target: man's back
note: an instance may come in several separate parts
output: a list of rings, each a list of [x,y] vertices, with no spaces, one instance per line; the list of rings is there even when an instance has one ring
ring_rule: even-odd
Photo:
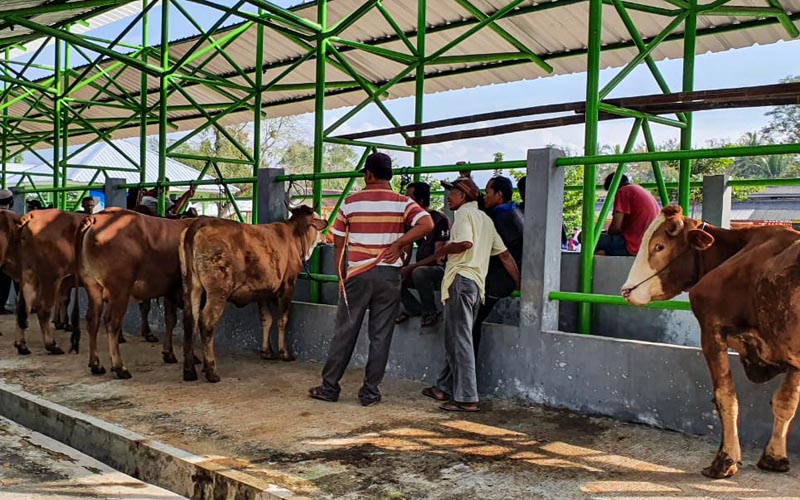
[[[627,250],[632,256],[637,254],[644,234],[654,219],[658,216],[660,209],[656,200],[650,192],[638,185],[629,184],[619,188],[614,201],[614,212],[625,214],[620,232],[625,240]]]

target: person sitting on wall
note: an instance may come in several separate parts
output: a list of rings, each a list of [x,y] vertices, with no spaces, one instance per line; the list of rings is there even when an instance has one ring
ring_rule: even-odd
[[[168,197],[165,198],[165,206],[166,208],[165,217],[170,218],[176,218],[183,208],[195,194],[195,186],[190,183],[189,189],[174,202]],[[143,193],[140,205],[145,207],[154,214],[158,214],[158,188],[154,188]],[[170,183],[169,179],[165,179],[165,182]],[[146,213],[142,210],[138,210],[144,213]]]
[[[623,174],[614,200],[612,220],[606,232],[601,235],[594,253],[598,255],[621,256],[635,256],[638,252],[644,233],[660,212],[658,203],[651,193],[640,186],[631,183],[628,177]],[[604,179],[604,190],[609,191],[615,174],[611,173]]]
[[[434,291],[441,287],[441,283],[444,275],[444,267],[436,263],[434,255],[450,238],[450,221],[445,215],[438,211],[430,209],[430,185],[425,182],[415,182],[408,185],[406,195],[415,201],[431,215],[434,225],[434,229],[417,242],[416,263],[405,265],[401,270],[402,285],[401,298],[403,309],[395,320],[396,325],[402,323],[414,316],[421,316],[421,327],[428,327],[436,325],[440,318],[434,295]],[[416,289],[419,295],[419,300],[409,290]]]

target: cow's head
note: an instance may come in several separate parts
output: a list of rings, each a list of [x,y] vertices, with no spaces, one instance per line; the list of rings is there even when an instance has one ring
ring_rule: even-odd
[[[644,234],[640,248],[621,292],[623,297],[630,303],[636,305],[644,305],[654,300],[664,300],[674,297],[691,286],[696,278],[697,260],[698,256],[695,250],[704,251],[711,247],[714,242],[714,237],[699,227],[701,223],[684,217],[679,206],[666,206]]]
[[[324,243],[324,237],[321,232],[328,226],[328,222],[324,219],[313,209],[305,205],[301,205],[290,210],[290,220],[295,221],[295,234],[300,238],[305,238],[304,241],[307,245],[306,250],[307,255],[303,256],[306,260],[310,258],[316,246]]]

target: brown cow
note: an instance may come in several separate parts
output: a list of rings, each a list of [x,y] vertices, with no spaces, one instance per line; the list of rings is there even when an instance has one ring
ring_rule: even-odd
[[[258,303],[262,330],[262,356],[275,360],[269,339],[269,332],[273,321],[270,308],[276,301],[279,309],[278,336],[278,356],[285,361],[293,360],[286,343],[285,335],[289,311],[296,281],[302,269],[304,260],[310,258],[320,238],[320,233],[327,225],[327,221],[321,219],[306,205],[292,210],[292,217],[286,222],[257,225],[248,225],[226,220],[197,220],[181,237],[181,261],[184,291],[184,381],[198,380],[194,365],[192,344],[197,321],[203,344],[205,376],[209,382],[218,382],[220,378],[217,372],[212,335],[228,301],[240,307],[253,302]]]
[[[96,338],[104,301],[108,304],[105,315],[105,324],[109,339],[111,370],[118,378],[125,379],[132,377],[122,361],[119,349],[119,339],[122,323],[129,301],[142,302],[165,296],[165,310],[166,332],[162,353],[164,361],[170,363],[178,362],[173,352],[172,335],[177,319],[177,309],[181,296],[181,275],[179,263],[179,243],[181,232],[191,224],[193,220],[172,220],[148,216],[137,212],[121,209],[114,209],[88,216],[81,226],[75,244],[79,251],[78,271],[88,296],[87,326],[90,336],[90,355],[89,366],[93,375],[106,373],[99,361]]]
[[[18,353],[23,355],[30,354],[25,337],[26,321],[22,318],[30,315],[31,309],[35,307],[44,343],[45,349],[52,354],[63,354],[63,350],[57,344],[52,334],[50,323],[54,312],[62,303],[64,290],[74,286],[75,256],[74,251],[74,235],[85,215],[76,213],[65,212],[55,209],[33,211],[21,217],[19,232],[20,258],[21,263],[20,292],[21,301],[17,308],[18,322],[15,343]],[[73,324],[73,349],[77,349],[77,325]]]
[[[642,305],[654,300],[668,299],[688,290],[692,310],[700,325],[702,349],[712,378],[715,401],[723,431],[721,446],[710,467],[703,470],[704,475],[715,478],[727,477],[736,474],[741,458],[737,424],[738,403],[730,371],[728,349],[737,350],[747,376],[752,382],[763,383],[782,373],[786,374],[782,384],[773,397],[774,428],[771,438],[758,464],[761,469],[782,472],[790,470],[786,449],[786,437],[800,398],[800,325],[797,321],[800,291],[800,233],[784,227],[761,227],[726,230],[684,217],[679,207],[669,206],[664,209],[645,234],[638,254],[621,293],[631,304]]]
[[[15,281],[19,281],[20,274],[19,251],[18,235],[17,231],[20,219],[20,216],[11,210],[0,209],[0,272],[4,273]],[[4,306],[3,303],[0,307]]]

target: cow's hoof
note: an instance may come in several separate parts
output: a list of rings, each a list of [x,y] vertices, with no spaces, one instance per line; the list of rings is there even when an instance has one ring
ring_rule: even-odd
[[[260,351],[260,355],[261,359],[266,360],[270,360],[270,361],[279,359],[278,355],[271,351],[262,351],[264,350]]]
[[[127,343],[127,342],[126,338],[122,335],[120,334],[119,336],[118,343],[121,344]]]
[[[787,457],[783,457],[779,458],[768,455],[765,452],[757,464],[760,469],[767,471],[784,473],[790,471],[790,464]]]
[[[173,364],[178,362],[178,361],[174,353],[175,352],[170,352],[166,353],[162,353],[162,358],[164,362],[164,363]]]
[[[90,370],[93,375],[103,375],[107,372],[106,371],[104,367],[100,365],[95,365],[97,366],[90,366]]]
[[[291,353],[287,352],[281,352],[279,356],[282,361],[289,362],[295,361],[296,359]]]
[[[144,341],[151,343],[157,343],[160,341],[159,338],[154,335],[150,333],[147,333],[144,337]]]
[[[213,383],[217,383],[221,380],[220,376],[216,373],[206,371],[206,378],[208,382]]]
[[[61,355],[65,354],[63,350],[59,347],[54,344],[50,346],[45,346],[45,348],[48,352],[49,354],[54,355]]]
[[[711,466],[703,469],[702,474],[707,477],[717,479],[727,478],[733,476],[738,470],[738,463],[726,453],[720,451],[717,453]]]
[[[197,381],[198,380],[198,376],[195,370],[193,369],[191,370],[184,370],[183,373],[183,380],[187,382]]]
[[[114,372],[117,378],[120,379],[126,380],[127,379],[131,379],[132,377],[131,373],[126,369],[124,368],[120,368],[122,369],[112,369]]]
[[[16,349],[17,349],[18,355],[30,355],[31,353],[29,349],[28,349],[26,345],[15,345]]]

